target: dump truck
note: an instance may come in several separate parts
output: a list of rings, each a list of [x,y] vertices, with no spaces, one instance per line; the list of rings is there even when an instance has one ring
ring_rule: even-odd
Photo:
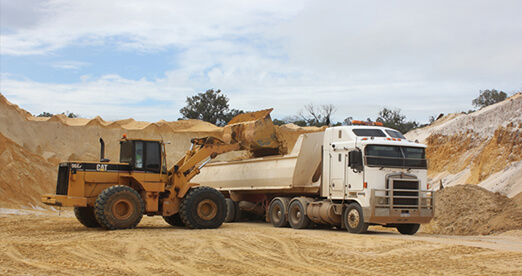
[[[226,201],[222,194],[211,187],[200,186],[189,181],[211,160],[223,153],[245,149],[262,154],[265,147],[273,151],[273,144],[268,142],[274,135],[274,128],[268,129],[264,123],[266,111],[241,114],[240,122],[236,121],[224,129],[228,136],[235,138],[227,143],[215,137],[191,138],[191,147],[181,159],[169,169],[167,169],[165,142],[161,140],[143,139],[131,139],[125,135],[120,140],[120,162],[112,162],[104,157],[105,143],[100,137],[100,162],[72,161],[59,163],[57,183],[55,194],[43,194],[42,203],[55,206],[74,207],[74,213],[79,222],[87,227],[101,227],[109,230],[135,228],[141,220],[144,214],[150,216],[161,215],[168,224],[175,226],[185,226],[198,229],[217,228],[223,223],[227,212]],[[243,133],[244,131],[258,135],[253,137]],[[248,123],[247,128],[240,127],[242,123]]]
[[[395,227],[400,233],[412,235],[417,232],[421,223],[427,223],[433,218],[433,194],[427,184],[427,160],[425,156],[425,145],[407,139],[398,131],[378,125],[355,121],[349,126],[328,127],[324,132],[309,133],[300,135],[291,152],[283,155],[264,155],[248,159],[211,163],[194,180],[202,185],[213,187],[225,195],[228,208],[225,222],[239,221],[245,213],[260,216],[277,228],[289,225],[293,228],[300,229],[323,225],[346,229],[352,233],[365,233],[369,225],[380,225],[386,227]],[[283,152],[281,145],[277,143],[271,145],[265,144],[272,149],[272,153]],[[232,135],[225,135],[223,140],[234,141]],[[269,120],[269,114],[264,120],[265,125]],[[248,128],[248,123],[237,127]],[[267,140],[274,141],[282,140],[274,138]],[[256,129],[254,122],[250,129]],[[271,152],[268,148],[261,152]]]

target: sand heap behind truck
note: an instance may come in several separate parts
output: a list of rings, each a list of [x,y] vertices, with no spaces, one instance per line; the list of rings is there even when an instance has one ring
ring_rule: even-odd
[[[262,129],[258,124],[273,125],[268,114],[272,110],[266,110],[255,115],[249,126],[247,117],[240,118],[243,129],[233,133],[239,133],[252,143],[250,148],[254,156],[264,156],[250,159],[209,164],[193,181],[203,185],[213,187],[222,192],[227,199],[228,213],[225,221],[229,222],[238,220],[243,212],[251,212],[262,215],[276,227],[290,226],[297,229],[309,228],[316,224],[324,224],[345,228],[352,233],[364,233],[370,225],[382,225],[386,227],[396,227],[402,234],[414,234],[419,228],[420,223],[427,223],[433,218],[433,195],[427,186],[427,161],[425,157],[425,145],[408,140],[398,131],[380,126],[360,124],[327,128],[325,132],[302,134],[289,154],[284,153],[284,147],[276,132],[255,132]],[[233,128],[233,121],[227,128]],[[235,137],[225,138],[233,141]]]

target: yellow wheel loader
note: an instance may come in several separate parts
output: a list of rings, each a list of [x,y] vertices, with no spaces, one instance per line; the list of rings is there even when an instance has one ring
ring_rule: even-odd
[[[215,137],[196,138],[191,140],[191,149],[171,168],[167,170],[165,145],[161,140],[131,139],[124,136],[120,141],[120,160],[116,163],[104,158],[104,141],[100,138],[101,147],[100,162],[91,162],[75,161],[60,163],[59,167],[56,191],[55,195],[42,195],[42,202],[49,205],[73,207],[75,215],[80,223],[87,227],[101,227],[109,230],[135,228],[144,214],[149,216],[160,215],[171,225],[198,229],[217,228],[223,223],[227,214],[227,205],[224,196],[214,188],[201,186],[190,182],[210,160],[223,153],[247,148],[253,152],[271,151],[279,147],[279,143],[269,143],[271,139],[276,137],[274,127],[269,116],[270,110],[238,115],[225,128],[225,136],[229,138],[226,143]]]

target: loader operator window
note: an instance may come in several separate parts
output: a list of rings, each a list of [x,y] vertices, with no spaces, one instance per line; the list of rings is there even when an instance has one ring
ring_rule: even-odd
[[[146,154],[147,152],[146,161],[146,169],[149,171],[155,171],[159,172],[160,168],[160,144],[155,142],[147,142],[146,145]]]
[[[365,149],[366,162],[369,167],[387,167],[410,168],[418,168],[427,169],[427,161],[425,157],[425,149],[418,147],[389,146],[389,145],[368,145]]]
[[[121,147],[120,148],[120,162],[123,163],[127,163],[131,164],[133,160],[134,152],[134,146],[132,142],[130,141],[123,141],[121,142],[120,143]]]
[[[135,166],[137,168],[143,168],[143,142],[136,142],[136,152],[135,157],[136,155]]]

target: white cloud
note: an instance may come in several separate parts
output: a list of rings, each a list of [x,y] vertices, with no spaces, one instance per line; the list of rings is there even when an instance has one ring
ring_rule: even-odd
[[[90,63],[77,61],[61,61],[51,64],[52,67],[61,69],[72,70],[76,70],[87,66],[91,64]]]
[[[335,119],[340,121],[348,116],[364,119],[375,118],[381,107],[401,108],[408,118],[426,122],[430,115],[467,110],[480,89],[496,88],[507,92],[522,88],[521,74],[522,54],[522,18],[518,14],[522,7],[520,1],[475,1],[471,2],[439,1],[218,1],[76,1],[52,0],[31,9],[10,9],[22,18],[37,17],[37,21],[11,22],[9,32],[1,32],[1,55],[54,55],[71,46],[103,46],[118,50],[145,55],[149,52],[162,52],[175,56],[176,67],[165,72],[164,78],[131,80],[115,75],[100,76],[93,71],[65,84],[16,79],[3,74],[1,92],[15,103],[33,108],[31,112],[51,111],[56,113],[67,110],[87,116],[101,115],[109,120],[137,116],[141,120],[177,119],[186,97],[210,88],[221,89],[231,98],[231,107],[247,110],[275,107],[274,116],[279,118],[294,114],[306,104],[335,104],[338,108]],[[53,66],[68,69],[91,68],[87,62],[63,61]],[[167,109],[139,105],[148,102],[165,102],[171,106]],[[9,73],[9,66],[2,71]]]

